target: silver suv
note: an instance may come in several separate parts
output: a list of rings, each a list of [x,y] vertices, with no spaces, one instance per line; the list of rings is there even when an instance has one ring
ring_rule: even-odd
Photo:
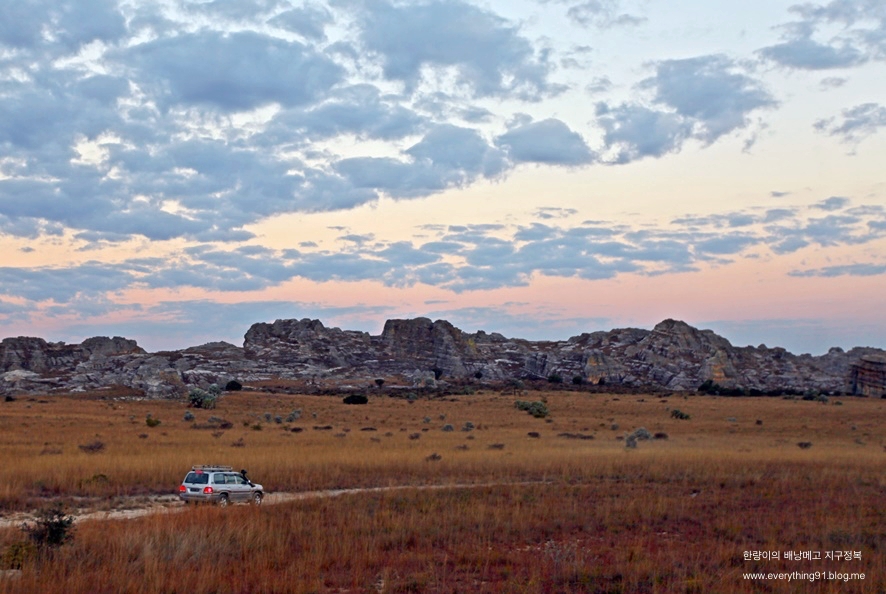
[[[179,488],[179,497],[187,503],[194,502],[212,502],[224,507],[230,503],[241,502],[250,502],[257,505],[261,504],[264,494],[262,485],[254,483],[248,479],[246,471],[234,472],[231,466],[195,465],[184,479]]]

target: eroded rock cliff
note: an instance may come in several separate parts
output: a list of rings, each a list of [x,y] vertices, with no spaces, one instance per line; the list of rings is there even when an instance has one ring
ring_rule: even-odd
[[[132,339],[93,337],[76,346],[28,337],[8,338],[0,342],[0,393],[97,390],[120,385],[153,397],[181,397],[190,386],[223,385],[232,379],[244,383],[275,379],[308,380],[321,386],[324,381],[350,381],[361,386],[371,384],[376,377],[398,385],[429,385],[436,382],[466,379],[481,382],[558,377],[569,383],[576,376],[589,383],[695,391],[705,381],[725,388],[777,393],[784,390],[877,395],[882,349],[858,348],[846,352],[836,347],[823,356],[794,355],[781,348],[736,347],[710,330],[700,330],[678,320],[665,320],[650,330],[631,328],[587,333],[561,341],[528,341],[485,332],[466,333],[444,320],[419,318],[388,320],[379,336],[327,327],[319,320],[306,319],[254,324],[246,333],[243,348],[222,341],[170,352],[146,353]]]

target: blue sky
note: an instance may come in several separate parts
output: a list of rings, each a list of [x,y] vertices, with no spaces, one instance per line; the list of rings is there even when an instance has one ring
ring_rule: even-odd
[[[319,317],[327,324],[378,332],[387,317],[445,317],[462,328],[540,339],[623,326],[649,327],[668,316],[718,331],[736,344],[780,345],[796,352],[824,353],[829,346],[886,346],[886,317],[881,298],[886,281],[886,4],[874,1],[705,3],[614,0],[501,2],[353,0],[301,3],[282,0],[238,0],[145,2],[37,0],[0,5],[0,336],[33,335],[74,342],[93,335],[124,334],[150,349],[182,347],[220,338],[239,344],[250,323],[290,317]]]

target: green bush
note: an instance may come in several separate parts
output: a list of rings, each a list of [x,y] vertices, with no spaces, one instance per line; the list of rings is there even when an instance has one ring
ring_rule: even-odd
[[[692,416],[677,409],[671,410],[671,417],[680,420],[690,420]]]
[[[544,418],[549,415],[549,411],[545,403],[540,401],[529,402],[525,401],[515,401],[515,408],[526,412],[536,418]]]
[[[194,388],[189,391],[189,405],[194,408],[209,409],[215,408],[218,396],[221,392],[217,385],[213,384],[210,388],[210,391],[204,390],[200,388]],[[213,393],[213,386],[219,392],[217,393]]]
[[[159,426],[161,423],[161,421],[152,417],[148,417],[147,419],[146,417],[146,425],[151,428]]]
[[[63,509],[59,504],[41,511],[38,515],[34,525],[26,527],[25,530],[30,540],[37,548],[42,550],[59,547],[72,539],[73,535],[72,529],[74,518],[65,514]]]

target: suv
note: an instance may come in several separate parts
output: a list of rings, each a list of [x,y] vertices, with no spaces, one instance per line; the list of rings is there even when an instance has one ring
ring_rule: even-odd
[[[192,502],[211,502],[223,507],[236,502],[250,502],[257,505],[261,504],[264,494],[262,485],[253,483],[247,478],[245,469],[235,473],[231,466],[223,466],[195,465],[184,479],[179,488],[179,496],[186,504]]]

